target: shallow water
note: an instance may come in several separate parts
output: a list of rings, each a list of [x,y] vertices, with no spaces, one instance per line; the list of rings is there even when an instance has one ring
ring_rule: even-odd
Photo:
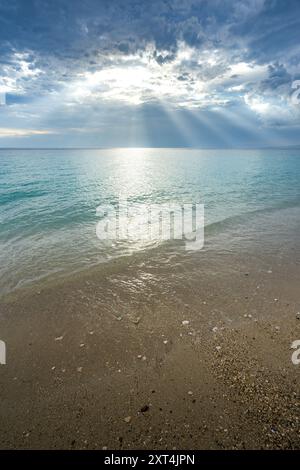
[[[179,149],[129,149],[79,150],[0,150],[0,288],[3,293],[48,277],[61,276],[102,263],[108,263],[125,255],[130,256],[140,253],[142,257],[151,250],[153,263],[165,259],[169,266],[184,249],[180,242],[169,245],[158,239],[146,240],[131,237],[108,243],[96,237],[96,226],[101,218],[96,211],[98,206],[117,205],[120,197],[128,201],[135,227],[147,227],[142,209],[147,205],[176,204],[205,204],[205,249],[210,246],[210,240],[223,234],[228,252],[247,237],[248,242],[254,239],[254,234],[268,230],[274,238],[282,236],[278,230],[273,235],[269,225],[289,210],[291,220],[298,219],[300,203],[300,150],[191,150]],[[245,224],[251,226],[252,236],[244,230]],[[153,247],[158,254],[153,256]]]

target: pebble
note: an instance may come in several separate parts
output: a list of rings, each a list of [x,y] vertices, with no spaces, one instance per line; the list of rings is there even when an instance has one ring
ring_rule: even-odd
[[[140,411],[143,413],[147,412],[149,410],[149,406],[148,405],[144,405],[141,409]]]
[[[218,327],[216,326],[215,327],[214,326],[212,330],[215,334],[216,331],[217,333]]]
[[[61,341],[63,338],[63,336],[58,336],[60,337],[56,337],[55,340],[56,341]]]
[[[83,368],[81,367],[77,367],[77,372],[81,373]]]
[[[166,345],[168,342],[168,340],[165,340],[162,342]]]
[[[300,312],[297,312],[296,315],[296,319],[300,320]]]
[[[132,416],[128,416],[124,418],[124,420],[126,423],[130,423],[132,418],[130,417]]]
[[[193,392],[192,391],[188,391],[188,395],[193,395]]]
[[[216,346],[216,350],[219,351],[221,350],[221,346]]]
[[[182,320],[182,325],[187,326],[185,325],[189,325],[190,322],[188,320],[184,320],[183,322]]]

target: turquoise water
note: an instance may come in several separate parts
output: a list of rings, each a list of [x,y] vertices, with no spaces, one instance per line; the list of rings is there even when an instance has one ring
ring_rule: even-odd
[[[160,241],[120,240],[112,244],[107,244],[96,237],[96,225],[99,220],[96,209],[99,205],[118,204],[119,197],[127,198],[128,202],[136,211],[138,224],[139,208],[145,204],[180,203],[200,203],[205,205],[206,236],[224,230],[252,214],[300,206],[300,150],[196,150],[174,149],[129,149],[79,150],[0,150],[0,286],[2,293],[49,276],[62,275],[140,251],[144,252],[159,245]],[[183,248],[178,243],[178,250]]]

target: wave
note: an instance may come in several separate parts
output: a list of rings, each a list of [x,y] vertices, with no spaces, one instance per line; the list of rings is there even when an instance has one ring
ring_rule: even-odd
[[[261,208],[235,215],[223,218],[223,219],[209,223],[204,227],[205,232],[205,236],[210,236],[221,233],[221,232],[231,228],[236,225],[244,224],[246,222],[260,215],[267,214],[271,214],[280,211],[288,209],[296,208],[300,208],[300,201],[296,200],[297,201],[288,201],[282,202],[276,205],[276,206]]]

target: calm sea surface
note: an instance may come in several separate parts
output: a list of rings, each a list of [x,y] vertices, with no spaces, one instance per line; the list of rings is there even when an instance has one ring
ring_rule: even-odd
[[[181,204],[200,203],[205,205],[206,241],[211,236],[236,228],[240,234],[244,221],[261,228],[271,215],[278,219],[282,211],[295,210],[300,206],[300,150],[195,150],[173,149],[129,149],[79,150],[0,150],[0,291],[4,293],[45,278],[64,275],[99,264],[104,264],[139,252],[144,256],[165,245],[158,240],[127,239],[109,243],[99,240],[96,235],[96,227],[99,217],[98,206],[117,205],[120,197],[127,200],[132,210],[134,224],[144,224],[141,208],[151,204],[176,203]],[[177,243],[172,250],[183,250],[182,243]]]

